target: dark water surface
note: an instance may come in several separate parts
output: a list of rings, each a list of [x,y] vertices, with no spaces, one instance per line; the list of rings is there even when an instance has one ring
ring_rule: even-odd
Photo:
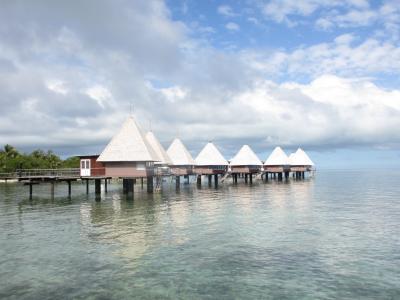
[[[236,186],[224,184],[216,190],[205,185],[199,190],[195,185],[183,186],[179,192],[174,191],[174,184],[165,184],[162,194],[147,195],[136,186],[135,201],[129,201],[122,194],[121,185],[113,185],[101,202],[96,202],[93,194],[87,196],[83,184],[73,185],[72,199],[65,198],[67,188],[65,184],[56,185],[56,198],[51,199],[48,185],[34,186],[35,197],[29,201],[27,187],[11,184],[0,184],[0,299],[124,299],[128,298],[147,299],[400,299],[400,172],[390,171],[377,173],[361,171],[320,171],[315,178],[300,182],[256,184],[250,186],[240,183]]]

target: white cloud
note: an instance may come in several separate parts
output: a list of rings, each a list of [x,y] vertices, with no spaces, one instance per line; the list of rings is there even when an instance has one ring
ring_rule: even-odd
[[[46,81],[46,85],[48,89],[56,93],[63,94],[61,95],[65,95],[68,93],[68,89],[66,88],[65,84],[62,80],[52,79]]]
[[[233,11],[233,10],[231,6],[227,5],[220,5],[219,7],[218,5],[217,12],[220,14],[229,17],[234,17],[238,15]]]
[[[240,26],[237,24],[233,22],[230,22],[226,24],[225,27],[227,29],[231,31],[236,31],[240,30]]]
[[[72,146],[78,153],[86,145],[96,146],[96,152],[102,148],[128,114],[130,104],[134,104],[136,117],[144,125],[151,118],[155,130],[162,141],[170,141],[178,130],[191,149],[198,149],[205,140],[214,139],[226,149],[237,150],[241,143],[250,143],[259,151],[276,144],[296,146],[337,147],[348,145],[391,145],[400,143],[398,128],[400,117],[399,107],[400,91],[383,89],[368,78],[376,74],[400,74],[400,49],[396,43],[375,38],[362,39],[355,33],[341,35],[329,42],[308,46],[301,46],[290,51],[283,49],[248,49],[225,52],[213,47],[206,38],[196,39],[185,25],[172,19],[169,11],[161,1],[131,1],[122,14],[117,5],[100,1],[95,11],[89,6],[79,9],[69,2],[62,2],[63,9],[48,9],[48,5],[56,5],[51,1],[44,4],[33,4],[21,10],[11,4],[0,11],[0,103],[4,114],[0,121],[0,141],[18,146]],[[309,1],[309,7],[291,8],[287,11],[299,11],[303,14],[313,14],[315,1]],[[108,19],[107,25],[93,26],[92,18]],[[392,17],[394,8],[387,6],[384,11]],[[239,30],[240,26],[232,22],[231,30]],[[363,6],[362,1],[353,1],[354,5]],[[156,89],[149,81],[158,83]],[[67,11],[72,11],[73,21]]]

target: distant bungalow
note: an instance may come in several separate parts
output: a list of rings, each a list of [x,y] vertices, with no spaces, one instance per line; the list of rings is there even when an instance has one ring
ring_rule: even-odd
[[[172,174],[178,176],[185,175],[189,175],[193,174],[193,169],[195,165],[195,162],[191,155],[185,146],[179,138],[175,138],[167,150],[167,153],[170,158],[171,162],[170,167]]]
[[[234,182],[237,183],[238,174],[245,174],[245,182],[247,182],[248,175],[250,179],[250,183],[252,183],[252,175],[260,172],[262,167],[262,163],[258,157],[248,145],[244,145],[239,151],[232,159],[230,162],[230,169],[232,176]]]
[[[268,178],[268,174],[271,173],[273,174],[274,178],[276,178],[276,174],[278,174],[278,180],[282,180],[282,176],[284,172],[287,179],[289,176],[290,168],[290,164],[289,159],[285,152],[283,151],[281,147],[276,147],[266,160],[264,164],[264,171],[266,174],[266,178]]]
[[[297,179],[300,178],[305,178],[304,173],[307,172],[311,171],[314,166],[314,164],[307,154],[300,148],[298,148],[296,152],[291,154],[289,157],[289,160],[291,172],[293,172],[293,177],[294,175]]]
[[[173,163],[172,162],[169,156],[161,144],[151,130],[146,134],[146,138],[148,142],[153,149],[157,156],[157,161],[154,162],[155,169],[156,173],[161,175],[164,173],[169,173],[169,165]]]
[[[227,160],[223,157],[219,150],[216,148],[212,142],[208,142],[198,155],[195,160],[196,165],[195,166],[195,173],[198,174],[198,181],[197,179],[198,184],[201,184],[201,175],[208,175],[209,183],[211,185],[211,176],[214,175],[215,185],[219,184],[218,183],[218,174],[225,174],[227,170],[228,164]]]
[[[147,140],[143,132],[132,116],[130,116],[124,123],[119,131],[108,144],[100,155],[97,161],[102,163],[105,167],[105,172],[106,176],[124,178],[124,190],[133,191],[133,179],[147,177],[148,190],[153,191],[152,183],[154,172],[154,162],[159,161],[159,157],[158,156]]]

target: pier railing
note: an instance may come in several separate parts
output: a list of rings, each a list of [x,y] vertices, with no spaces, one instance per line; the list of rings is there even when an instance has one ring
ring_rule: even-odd
[[[49,178],[53,177],[62,178],[76,178],[80,177],[80,168],[70,168],[68,169],[20,169],[10,173],[0,173],[0,178],[5,178],[9,179],[16,178],[14,179],[25,178]]]

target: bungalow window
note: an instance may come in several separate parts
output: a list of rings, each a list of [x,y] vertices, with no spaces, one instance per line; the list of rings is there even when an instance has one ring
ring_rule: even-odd
[[[145,164],[145,163],[138,162],[136,165],[136,169],[139,170],[145,170],[146,169]]]

